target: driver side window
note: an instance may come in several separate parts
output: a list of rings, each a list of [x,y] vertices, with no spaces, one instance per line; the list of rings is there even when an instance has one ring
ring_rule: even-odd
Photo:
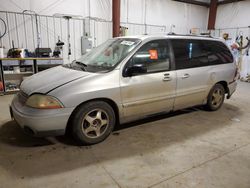
[[[168,40],[155,40],[147,43],[142,46],[134,55],[131,60],[130,65],[131,66],[138,64],[140,65],[144,65],[147,69],[147,73],[166,71],[170,70],[170,62],[169,47],[167,41]]]

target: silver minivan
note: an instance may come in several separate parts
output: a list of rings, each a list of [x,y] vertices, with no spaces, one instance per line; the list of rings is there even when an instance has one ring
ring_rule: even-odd
[[[72,63],[45,70],[24,80],[21,85],[21,90],[14,98],[10,107],[10,113],[25,132],[35,136],[65,135],[66,130],[70,130],[76,140],[83,144],[93,144],[103,141],[112,131],[115,125],[135,120],[154,114],[173,111],[197,105],[205,105],[207,109],[213,111],[219,109],[223,103],[225,97],[230,98],[236,88],[237,69],[232,54],[223,41],[208,37],[170,35],[158,36],[118,37],[107,41]]]

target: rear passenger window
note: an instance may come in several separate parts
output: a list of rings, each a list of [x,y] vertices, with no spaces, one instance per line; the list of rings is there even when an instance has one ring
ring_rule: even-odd
[[[171,40],[175,56],[176,69],[180,69],[193,68],[202,66],[206,66],[209,64],[208,59],[208,52],[202,40],[195,40],[177,39],[173,39],[175,40]]]
[[[233,63],[233,57],[231,53],[227,47],[221,42],[217,41],[206,40],[180,39],[172,39],[171,41],[173,48],[175,56],[176,69],[182,69],[199,67],[213,65],[229,63]]]
[[[211,65],[215,65],[219,64],[232,63],[233,61],[233,57],[231,53],[227,47],[226,46],[226,45],[221,42],[215,41],[207,41],[206,44],[207,50],[209,53],[208,57],[210,66]]]

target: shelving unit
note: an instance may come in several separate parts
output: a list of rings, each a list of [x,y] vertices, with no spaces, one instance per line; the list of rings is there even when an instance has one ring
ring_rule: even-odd
[[[21,82],[27,77],[46,69],[63,64],[63,59],[61,58],[0,58],[0,84],[3,86],[2,91],[0,87],[0,94],[8,94],[17,92],[19,90]]]

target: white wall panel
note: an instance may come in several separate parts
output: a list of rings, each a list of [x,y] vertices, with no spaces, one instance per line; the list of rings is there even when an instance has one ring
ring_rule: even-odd
[[[111,21],[112,19],[112,0],[90,0],[90,16],[93,17],[100,18],[102,19]]]
[[[146,19],[148,24],[163,24],[167,26],[170,30],[171,25],[175,25],[175,30],[173,31],[180,33],[187,33],[192,28],[202,28],[202,29],[206,28],[207,24],[207,20],[208,8],[204,7],[182,3],[177,2],[169,0],[158,0],[156,1],[149,1],[149,6],[147,6],[147,17]]]
[[[177,33],[187,33],[192,28],[199,28],[203,30],[206,29],[207,25],[208,12],[208,8],[200,6],[187,4],[169,0],[121,0],[121,22],[129,22],[136,23],[145,24],[145,21],[148,24],[158,25],[162,25],[166,26],[168,33],[170,30],[171,25],[175,25],[175,29],[173,31]],[[146,13],[146,18],[144,17]]]
[[[246,27],[250,25],[250,1],[242,1],[240,2],[227,4],[225,5],[221,5],[218,7],[216,21],[215,27],[218,28],[230,28],[235,27],[233,28],[240,27]]]
[[[128,7],[129,5],[127,13],[128,15],[128,22],[137,23],[144,23],[144,9],[145,5],[144,7],[145,0],[128,0]]]
[[[0,0],[0,9],[2,10],[11,11],[15,11],[19,12],[24,10],[27,9],[31,9],[30,5],[30,1],[32,0]]]

